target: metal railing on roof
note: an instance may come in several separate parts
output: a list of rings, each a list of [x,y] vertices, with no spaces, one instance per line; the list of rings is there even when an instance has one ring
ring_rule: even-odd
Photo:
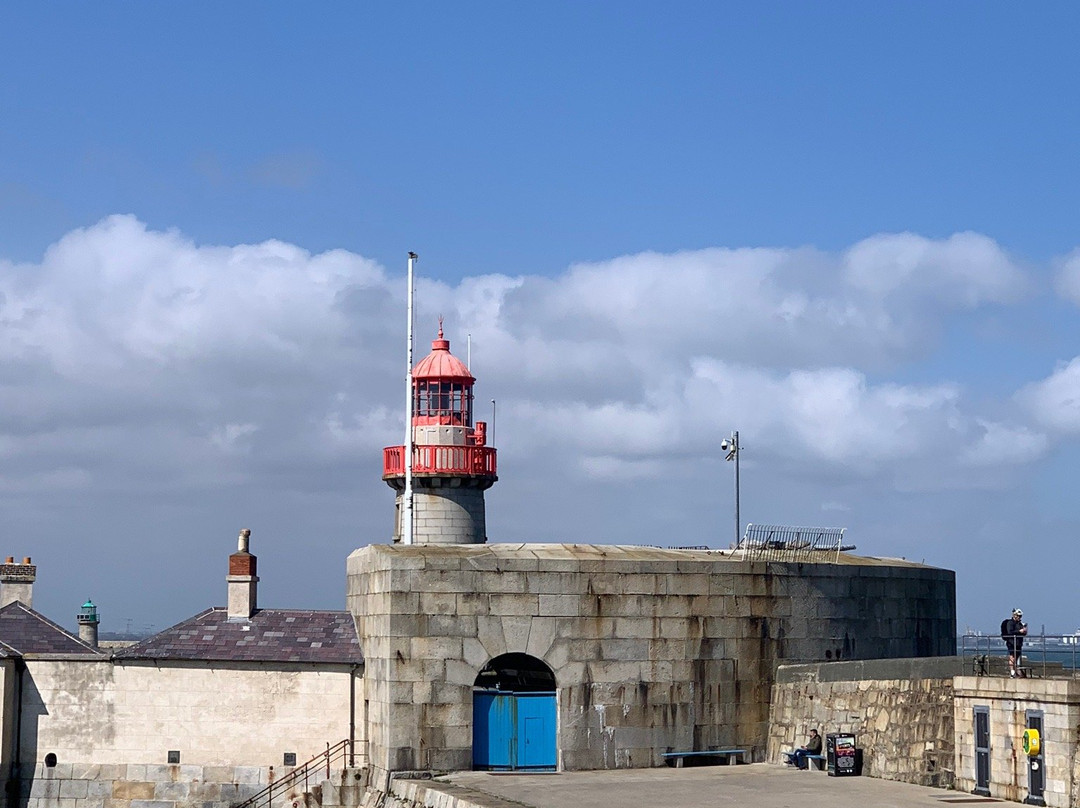
[[[1020,672],[1021,677],[1046,678],[1080,678],[1080,634],[1065,635],[1041,633],[1037,635],[1028,634],[1024,637],[1021,651]],[[959,637],[959,654],[965,659],[964,669],[977,676],[1009,676],[1008,650],[1003,639],[998,636],[983,634],[964,634]]]
[[[330,778],[333,765],[338,763],[342,769],[354,767],[355,761],[353,741],[345,739],[331,746],[328,742],[326,751],[319,754],[295,768],[234,808],[268,808],[279,798],[293,788],[302,786],[301,793],[309,793],[313,785]]]
[[[744,559],[748,561],[815,562],[837,561],[841,551],[854,549],[854,545],[844,546],[843,539],[846,528],[831,528],[752,524],[747,525],[746,531],[737,548],[743,551]]]

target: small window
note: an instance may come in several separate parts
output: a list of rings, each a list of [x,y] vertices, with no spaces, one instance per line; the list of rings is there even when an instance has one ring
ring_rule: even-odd
[[[180,750],[170,750],[167,754],[167,764],[180,764]]]
[[[291,767],[296,765],[296,752],[285,752],[283,758],[283,765]]]
[[[56,754],[50,752],[45,756],[44,763],[47,768],[52,768],[56,767],[57,763],[57,758]]]

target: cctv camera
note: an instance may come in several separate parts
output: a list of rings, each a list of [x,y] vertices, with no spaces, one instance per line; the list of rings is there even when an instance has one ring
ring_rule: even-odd
[[[720,447],[723,451],[727,451],[729,449],[730,443],[727,439],[726,439],[721,442]]]

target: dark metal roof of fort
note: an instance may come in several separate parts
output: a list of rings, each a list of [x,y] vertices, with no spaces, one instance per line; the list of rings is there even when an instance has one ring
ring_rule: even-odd
[[[352,614],[341,611],[259,609],[248,620],[229,620],[226,608],[214,607],[114,654],[114,659],[144,659],[245,662],[292,662],[334,664],[363,664],[363,659]]]
[[[84,655],[104,657],[103,653],[19,601],[13,601],[0,609],[0,657],[35,655]]]

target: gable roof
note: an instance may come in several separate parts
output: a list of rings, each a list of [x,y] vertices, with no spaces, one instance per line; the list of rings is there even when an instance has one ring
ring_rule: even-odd
[[[0,608],[0,649],[3,657],[39,655],[74,655],[104,658],[106,655],[19,601],[15,601]]]
[[[113,659],[141,659],[244,662],[249,661],[321,663],[326,664],[363,664],[363,659],[352,615],[348,612],[330,611],[261,609],[249,619],[229,621],[226,608],[214,607],[129,647],[116,651]]]

